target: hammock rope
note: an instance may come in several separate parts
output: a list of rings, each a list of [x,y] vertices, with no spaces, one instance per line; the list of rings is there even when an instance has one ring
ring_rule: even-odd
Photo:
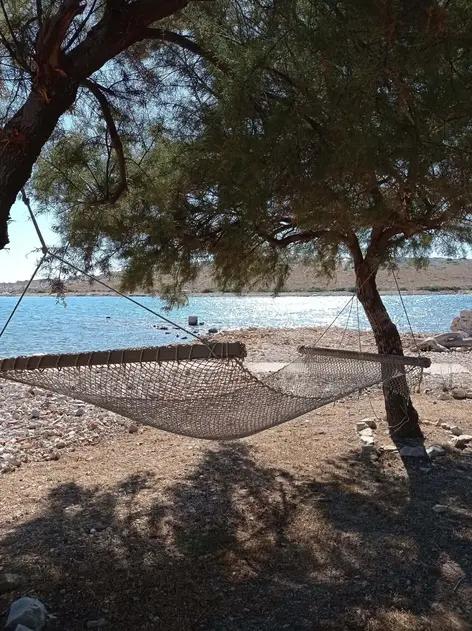
[[[209,345],[183,345],[172,347],[121,350],[69,355],[50,355],[5,359],[0,362],[0,375],[7,379],[43,388],[88,402],[141,423],[174,433],[202,439],[227,440],[245,437],[281,424],[363,389],[387,382],[390,389],[407,397],[411,387],[418,382],[422,368],[429,365],[429,359],[425,358],[380,355],[314,347],[300,347],[298,358],[277,372],[264,377],[254,374],[245,367],[242,361],[246,354],[244,345],[239,343],[217,344]]]

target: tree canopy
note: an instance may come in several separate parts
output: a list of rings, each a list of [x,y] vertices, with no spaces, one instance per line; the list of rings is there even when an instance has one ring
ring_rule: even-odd
[[[278,0],[274,2],[219,0],[213,4],[190,8],[165,26],[186,39],[186,49],[148,48],[149,59],[167,72],[161,75],[160,100],[146,110],[150,122],[141,136],[125,135],[129,192],[116,204],[97,207],[95,200],[110,163],[109,151],[95,141],[88,121],[49,147],[35,181],[37,200],[58,210],[60,228],[70,246],[90,264],[119,256],[126,264],[126,284],[152,284],[156,272],[171,272],[177,292],[195,273],[201,261],[212,260],[219,284],[239,290],[263,278],[280,287],[293,254],[316,259],[327,272],[346,254],[373,271],[399,254],[422,258],[432,249],[452,255],[472,241],[470,201],[472,142],[471,23],[472,9],[468,3],[373,1]],[[68,164],[68,178],[60,171],[63,164]],[[113,177],[117,179],[120,165],[114,165]]]

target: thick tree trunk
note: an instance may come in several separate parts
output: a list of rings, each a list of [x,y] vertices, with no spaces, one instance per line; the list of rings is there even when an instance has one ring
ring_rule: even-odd
[[[356,291],[373,331],[379,354],[403,355],[401,339],[397,328],[390,318],[381,298],[376,285],[375,272],[363,262],[356,266]],[[390,388],[387,380],[383,386],[387,419],[392,440],[411,439],[423,439],[423,435],[419,426],[419,419],[418,414],[409,396],[405,397]],[[407,381],[405,376],[405,382],[402,386],[402,390],[408,391]]]
[[[74,102],[78,84],[62,79],[52,94],[41,94],[33,89],[23,106],[16,113],[0,133],[0,249],[4,248],[9,242],[8,238],[7,225],[11,207],[21,189],[26,183],[31,175],[32,169],[44,145],[48,141],[56,126],[60,117],[69,109]]]

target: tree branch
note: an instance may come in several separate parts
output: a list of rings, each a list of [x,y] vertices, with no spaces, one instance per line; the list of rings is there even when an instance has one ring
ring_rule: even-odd
[[[186,50],[211,62],[215,67],[224,72],[228,72],[230,68],[213,53],[209,51],[193,40],[181,34],[166,29],[146,28],[142,30],[143,39],[159,40],[168,43],[177,45]]]
[[[306,243],[315,240],[319,238],[333,236],[341,242],[345,243],[347,239],[347,236],[332,230],[323,230],[299,232],[297,233],[288,235],[284,237],[278,238],[271,234],[258,230],[257,234],[271,245],[280,248],[284,248],[294,244]]]
[[[116,155],[119,169],[119,182],[115,190],[111,194],[108,190],[105,197],[98,203],[115,203],[127,188],[127,182],[126,165],[122,143],[115,124],[110,106],[105,96],[98,85],[94,82],[88,79],[82,82],[85,87],[91,92],[98,102],[101,108],[103,117],[106,123],[108,131],[110,135],[111,142]]]

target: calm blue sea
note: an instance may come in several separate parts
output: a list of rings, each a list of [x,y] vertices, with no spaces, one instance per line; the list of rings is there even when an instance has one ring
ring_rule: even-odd
[[[154,327],[166,324],[159,319],[119,297],[69,297],[64,306],[51,297],[26,297],[0,341],[0,357],[28,354],[59,353],[167,344],[184,341],[185,334],[170,327],[167,332]],[[162,304],[158,298],[142,297],[139,301],[179,324],[187,326],[188,315],[196,315],[204,324],[197,331],[203,335],[211,326],[223,331],[251,327],[273,327],[277,328],[328,325],[349,300],[348,296],[331,296],[231,297],[227,296],[215,297],[192,297],[187,307],[169,312],[162,310]],[[449,330],[452,318],[463,309],[472,309],[472,295],[408,295],[404,299],[414,331],[435,332]],[[408,325],[398,296],[385,296],[384,300],[393,319],[401,330],[408,331]],[[2,326],[16,302],[16,298],[0,297],[0,322]],[[357,329],[357,313],[354,305],[348,326]],[[349,311],[347,308],[336,323],[345,327]],[[363,312],[359,314],[361,327],[369,328]]]

